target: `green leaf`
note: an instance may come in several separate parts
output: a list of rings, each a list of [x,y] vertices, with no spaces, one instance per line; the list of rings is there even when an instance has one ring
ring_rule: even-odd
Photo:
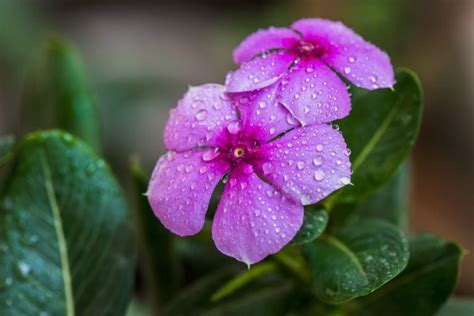
[[[293,244],[298,245],[302,245],[306,243],[310,242],[319,237],[326,227],[328,222],[329,218],[328,214],[326,210],[323,206],[316,205],[305,210],[303,225],[302,226],[293,240]]]
[[[347,186],[337,194],[337,200],[347,202],[354,201],[366,196],[388,181],[405,159],[416,140],[422,116],[422,105],[421,86],[415,74],[406,70],[397,70],[396,75],[396,84],[393,91],[389,89],[370,91],[359,89],[354,92],[352,111],[348,117],[338,122],[348,146],[352,151],[351,159],[353,172],[352,179],[353,185]]]
[[[399,274],[406,266],[408,259],[408,245],[403,235],[394,225],[378,220],[367,220],[350,226],[336,228],[332,233],[324,234],[313,242],[303,246],[303,250],[310,264],[314,290],[317,296],[325,302],[333,304],[342,303],[357,297],[369,294]]]
[[[89,147],[69,134],[56,131],[29,134],[18,147],[16,161],[0,201],[0,308],[3,315],[38,315],[46,313],[50,315],[124,315],[131,295],[135,261],[133,239],[125,200],[118,185],[104,161],[97,157]]]
[[[235,275],[236,271],[232,269],[224,269],[213,273],[212,273],[200,279],[180,292],[172,301],[167,304],[160,314],[164,316],[180,316],[197,315],[199,311],[203,309],[210,304],[210,298],[217,289]]]
[[[234,269],[227,266],[221,270],[212,272],[181,291],[177,297],[167,305],[160,315],[167,316],[186,316],[191,315],[195,316],[226,315],[286,315],[285,311],[289,309],[296,289],[292,282],[284,280],[276,275],[268,274],[256,280],[235,292],[235,291],[229,296],[223,297],[217,302],[211,300],[212,295],[225,284],[228,284],[241,269]]]
[[[457,245],[429,234],[424,234],[410,238],[410,259],[407,267],[398,277],[375,293],[360,300],[357,305],[360,310],[359,315],[369,316],[384,315],[389,316],[434,315],[447,300],[455,287],[459,271],[459,265],[464,251]]]
[[[254,266],[250,269],[239,274],[227,282],[216,291],[211,297],[212,301],[216,302],[230,295],[250,282],[262,276],[263,275],[277,271],[276,265],[270,262],[264,262]]]
[[[52,37],[45,42],[39,61],[30,72],[27,82],[23,104],[25,108],[22,112],[29,129],[48,128],[61,128],[81,138],[95,149],[100,148],[99,124],[95,100],[87,81],[83,65],[78,53],[70,43],[58,37]]]
[[[474,300],[461,299],[457,298],[453,298],[448,301],[441,309],[436,315],[439,316],[470,316],[474,315]]]
[[[145,257],[145,274],[144,281],[149,289],[149,294],[154,302],[163,303],[172,297],[182,282],[182,271],[180,262],[174,244],[174,238],[171,232],[164,228],[154,214],[149,205],[147,197],[144,195],[147,190],[148,183],[147,178],[140,165],[137,158],[133,158],[130,167],[135,186],[135,194],[137,198],[137,207],[135,213],[137,228],[140,234],[140,245],[143,250]]]
[[[272,316],[287,315],[291,305],[293,293],[295,289],[294,285],[288,282],[265,288],[254,291],[249,291],[243,295],[237,298],[218,305],[197,315],[206,316],[231,316],[233,315],[238,316],[242,315],[255,316],[260,316],[265,315]]]
[[[342,205],[335,208],[332,214],[331,221],[342,222],[349,226],[351,222],[356,222],[366,218],[378,218],[389,222],[399,227],[401,230],[406,231],[408,227],[409,195],[409,169],[407,163],[404,163],[394,176],[384,185],[378,190],[367,198],[354,205]]]
[[[15,140],[13,136],[7,136],[0,138],[0,167],[6,163],[12,156],[12,150],[14,146],[15,142]]]

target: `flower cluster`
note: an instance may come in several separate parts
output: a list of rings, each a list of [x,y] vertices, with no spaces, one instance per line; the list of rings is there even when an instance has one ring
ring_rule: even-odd
[[[296,22],[289,28],[271,28],[259,31],[246,38],[234,51],[234,61],[241,67],[227,76],[226,85],[208,84],[191,88],[171,111],[164,135],[164,142],[169,152],[160,158],[151,177],[147,194],[154,213],[166,228],[181,236],[194,235],[202,229],[212,193],[221,179],[225,179],[224,190],[212,223],[212,235],[218,250],[250,265],[278,251],[291,241],[302,225],[305,205],[316,203],[343,186],[350,183],[351,167],[348,148],[341,134],[328,123],[348,115],[351,105],[347,87],[334,70],[359,87],[370,89],[390,87],[394,84],[393,70],[387,55],[340,23],[319,19],[304,19]]]

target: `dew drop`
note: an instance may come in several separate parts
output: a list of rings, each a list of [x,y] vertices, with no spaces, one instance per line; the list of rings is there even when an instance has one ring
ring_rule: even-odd
[[[232,121],[227,125],[227,129],[229,133],[234,135],[238,134],[238,133],[241,129],[241,125],[239,121]]]
[[[317,157],[313,159],[313,163],[315,166],[319,166],[322,165],[323,162],[323,158],[319,156],[317,156]]]
[[[319,144],[316,146],[316,150],[320,152],[324,149],[323,145]]]
[[[274,167],[272,163],[268,162],[265,162],[262,166],[262,168],[264,175],[270,174],[274,171]]]
[[[267,105],[265,101],[260,101],[259,103],[259,107],[262,109],[266,107],[266,105]]]
[[[22,261],[20,261],[16,264],[15,269],[15,274],[19,277],[17,278],[23,279],[23,280],[28,278],[30,275],[32,270],[30,265]]]
[[[346,74],[350,74],[351,72],[351,68],[349,67],[344,67],[344,73]]]
[[[300,170],[304,169],[305,165],[306,164],[302,161],[298,161],[300,162],[297,162],[297,168]]]
[[[324,170],[320,169],[317,169],[314,174],[314,176],[315,180],[320,181],[324,179],[325,178],[325,174]]]
[[[219,153],[218,149],[213,149],[215,150],[210,149],[210,150],[205,151],[202,156],[202,159],[205,161],[211,161],[218,157],[220,155],[220,151]]]
[[[195,117],[198,121],[202,121],[206,119],[208,117],[208,113],[206,109],[205,111],[204,109],[199,111],[198,112],[195,116]]]
[[[355,57],[352,56],[348,57],[349,64],[350,63],[355,63],[356,59]]]
[[[204,166],[200,168],[199,171],[202,175],[203,174],[207,172],[208,168],[205,166]]]
[[[292,116],[294,115],[288,114],[287,113],[286,119],[287,123],[291,125],[297,125],[298,123],[298,121]]]
[[[347,177],[341,177],[341,178],[340,180],[343,185],[346,185],[350,183],[350,179]]]

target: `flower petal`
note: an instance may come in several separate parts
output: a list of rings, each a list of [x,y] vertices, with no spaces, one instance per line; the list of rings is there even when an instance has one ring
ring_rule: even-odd
[[[315,40],[329,46],[328,53],[322,57],[323,61],[343,75],[354,84],[362,88],[369,89],[385,88],[393,86],[395,82],[393,67],[387,54],[374,45],[366,41],[360,36],[340,22],[336,22],[323,19],[302,19],[293,23],[292,28],[300,32],[305,40],[309,41]]]
[[[268,54],[262,55],[242,64],[239,69],[228,75],[226,83],[227,92],[232,93],[253,91],[270,86],[280,79],[283,73],[287,71],[290,64],[294,61],[295,57],[292,53],[281,51]]]
[[[276,93],[278,89],[278,85],[272,85],[272,86],[253,92],[233,94],[236,106],[239,110],[242,125],[247,129],[251,131],[255,130],[254,137],[263,142],[266,142],[280,134],[300,125],[299,121],[295,119],[291,113],[276,100]]]
[[[253,173],[247,175],[241,172],[232,172],[229,181],[226,185],[212,225],[212,236],[217,247],[221,252],[249,265],[261,261],[267,256],[277,252],[293,239],[302,224],[304,212],[303,206],[288,199],[273,187],[264,182]]]
[[[205,220],[205,216],[212,193],[216,185],[229,168],[228,164],[218,159],[210,161],[204,161],[202,157],[205,151],[199,150],[191,150],[184,153],[169,152],[160,158],[153,172],[149,185],[147,193],[148,199],[154,213],[165,227],[177,235],[184,236],[192,235],[198,233],[202,228]]]
[[[316,59],[303,59],[291,68],[291,70],[285,75],[280,84],[280,102],[304,125],[329,122],[345,117],[349,113],[351,105],[349,94],[345,85],[339,77],[330,69],[320,61]]]
[[[271,183],[282,190],[285,194],[300,202],[304,205],[313,204],[321,200],[339,188],[350,183],[351,169],[348,150],[341,134],[329,125],[323,124],[304,127],[293,130],[273,142],[263,145],[260,149],[265,158],[260,161],[257,167],[258,172]]]
[[[191,87],[178,103],[177,107],[170,111],[170,116],[164,131],[164,141],[167,148],[171,150],[182,151],[205,145],[213,145],[216,139],[227,126],[231,122],[237,119],[237,112],[225,94],[225,86],[214,84],[207,84],[196,87]]]
[[[233,59],[236,64],[241,64],[251,59],[257,55],[264,53],[272,49],[276,49],[289,48],[294,45],[295,42],[299,40],[299,36],[295,32],[288,28],[275,27],[271,27],[267,29],[262,29],[246,37],[233,52]]]

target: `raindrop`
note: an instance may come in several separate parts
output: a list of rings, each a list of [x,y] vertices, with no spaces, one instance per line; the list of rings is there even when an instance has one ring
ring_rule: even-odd
[[[269,131],[272,136],[275,132],[276,131],[275,127],[271,127]]]
[[[31,266],[28,264],[22,261],[19,261],[15,267],[15,274],[21,279],[26,279],[30,276],[31,272]]]
[[[245,174],[249,174],[253,172],[253,166],[249,164],[245,164],[243,167],[243,171]]]
[[[286,119],[288,124],[293,125],[297,125],[298,123],[298,122],[291,114],[287,114],[287,115]]]
[[[325,174],[324,170],[320,169],[317,169],[314,174],[314,176],[315,180],[320,181],[324,179],[325,178]]]
[[[351,63],[355,63],[356,59],[355,57],[351,56],[348,58],[348,61]]]
[[[202,158],[205,161],[210,161],[216,158],[220,155],[220,153],[217,148],[213,150],[212,149],[208,150],[203,153]]]
[[[262,166],[262,168],[264,175],[270,174],[274,171],[274,167],[272,163],[268,162],[265,162]]]
[[[343,185],[346,185],[350,183],[350,179],[347,177],[341,177],[341,178],[340,180]]]
[[[195,117],[198,121],[202,121],[206,119],[208,117],[208,113],[206,109],[205,111],[204,109],[199,111],[198,112],[195,116]]]
[[[266,107],[266,102],[264,101],[260,101],[259,103],[259,107],[262,109]]]
[[[232,121],[227,125],[227,129],[230,134],[236,135],[241,129],[241,125],[239,121]]]
[[[299,161],[298,163],[297,161],[297,167],[300,171],[301,170],[305,167],[305,163],[303,161]]]
[[[205,166],[204,166],[200,168],[199,171],[202,175],[203,174],[207,172],[208,168]]]
[[[317,156],[314,160],[313,158],[313,163],[315,166],[319,166],[322,165],[323,161],[323,158],[319,156]]]
[[[345,67],[344,70],[345,75],[346,74],[350,74],[351,72],[351,68],[349,67]]]
[[[320,152],[324,149],[323,146],[324,145],[319,144],[316,146],[316,150]]]

